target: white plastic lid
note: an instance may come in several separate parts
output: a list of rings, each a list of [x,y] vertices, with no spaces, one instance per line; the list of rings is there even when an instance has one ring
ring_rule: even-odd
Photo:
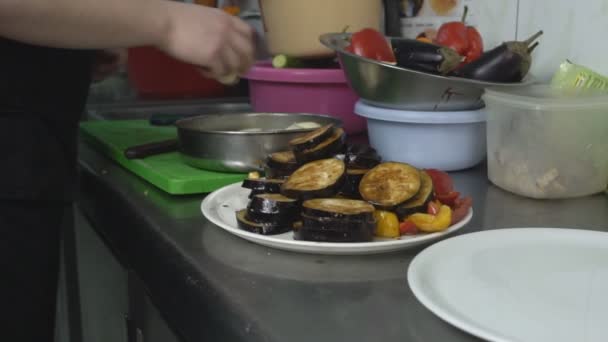
[[[460,111],[411,111],[385,108],[368,105],[359,100],[356,105],[354,112],[359,115],[369,119],[374,119],[386,121],[406,123],[444,124],[458,124],[484,122],[486,121],[486,113],[484,109]]]
[[[545,110],[546,109],[567,109],[571,110],[593,108],[608,109],[608,93],[586,89],[582,90],[566,90],[554,89],[545,84],[537,84],[523,87],[511,88],[487,88],[483,97],[484,101],[489,102],[495,102],[512,107],[523,109]]]

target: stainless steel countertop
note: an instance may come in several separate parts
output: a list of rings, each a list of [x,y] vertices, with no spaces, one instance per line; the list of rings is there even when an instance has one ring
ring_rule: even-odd
[[[413,257],[425,246],[396,253],[366,256],[325,256],[290,253],[256,245],[226,233],[206,220],[200,212],[201,196],[173,197],[162,192],[83,145],[81,149],[82,183],[81,206],[100,234],[128,268],[132,270],[143,280],[154,302],[174,330],[186,341],[300,341],[385,341],[477,341],[477,339],[443,322],[417,301],[407,285],[406,270]],[[608,197],[603,195],[567,200],[543,201],[522,198],[503,191],[488,182],[484,165],[452,175],[457,189],[474,198],[474,216],[470,224],[457,233],[464,234],[476,231],[514,227],[565,227],[608,231]]]

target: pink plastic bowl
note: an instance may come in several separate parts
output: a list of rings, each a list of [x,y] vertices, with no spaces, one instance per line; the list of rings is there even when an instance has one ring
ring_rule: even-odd
[[[257,112],[313,113],[318,114],[324,114],[336,117],[342,120],[345,131],[350,134],[357,134],[366,130],[366,120],[354,113],[354,106],[358,99],[356,95],[349,87],[341,69],[281,69],[273,68],[267,61],[254,65],[245,77],[249,80],[250,96],[252,107]]]

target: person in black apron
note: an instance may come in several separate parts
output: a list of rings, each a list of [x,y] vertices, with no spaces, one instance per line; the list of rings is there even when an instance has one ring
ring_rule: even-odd
[[[245,23],[218,10],[192,5],[156,0],[110,0],[106,1],[78,0],[49,1],[43,0],[0,1],[0,151],[2,162],[0,169],[0,265],[3,273],[0,279],[0,308],[4,313],[0,324],[3,341],[53,341],[59,257],[60,230],[65,212],[69,209],[76,193],[77,166],[76,162],[78,122],[83,111],[91,78],[94,49],[147,45],[155,45],[171,55],[189,63],[206,67],[209,75],[219,78],[234,73],[243,73],[253,62],[253,32]],[[150,22],[166,17],[166,30],[157,30]],[[104,32],[122,27],[125,31],[120,35]],[[151,16],[137,22],[146,13]],[[37,16],[45,13],[44,20]]]

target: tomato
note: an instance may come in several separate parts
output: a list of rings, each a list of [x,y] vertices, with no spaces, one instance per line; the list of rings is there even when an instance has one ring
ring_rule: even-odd
[[[357,55],[367,58],[394,64],[396,64],[396,60],[390,44],[382,34],[376,30],[371,28],[366,28],[351,35],[351,44],[346,50]]]
[[[472,199],[469,195],[463,198],[457,199],[452,213],[451,223],[452,225],[459,222],[467,216],[469,210],[472,206]]]
[[[483,53],[483,41],[481,36],[479,32],[475,28],[471,27],[467,27],[467,38],[469,42],[469,49],[465,55],[466,59],[465,58],[465,63],[469,63],[478,59]]]
[[[401,235],[413,235],[418,234],[419,231],[416,225],[410,220],[406,220],[400,224],[399,229]]]
[[[425,171],[428,173],[432,180],[435,193],[438,194],[446,194],[452,192],[454,189],[453,182],[449,175],[445,172],[435,169],[426,169]]]
[[[451,192],[440,194],[436,193],[435,196],[436,199],[443,204],[447,205],[453,208],[460,195],[460,192],[454,191],[449,191]]]

